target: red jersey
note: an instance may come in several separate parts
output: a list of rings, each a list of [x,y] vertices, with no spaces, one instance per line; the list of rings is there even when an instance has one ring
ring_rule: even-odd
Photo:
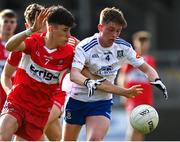
[[[45,46],[44,39],[45,34],[34,34],[28,38],[24,41],[27,48],[23,51],[23,55],[19,67],[16,73],[14,85],[14,89],[16,93],[10,93],[8,96],[8,100],[13,101],[11,102],[17,103],[21,106],[36,113],[45,112],[49,111],[48,109],[53,105],[51,100],[53,95],[61,93],[61,87],[59,87],[59,83],[61,84],[63,78],[68,68],[70,69],[74,54],[74,50],[73,47],[67,44],[63,46],[59,47],[55,49],[49,49]]]
[[[6,50],[4,44],[5,46],[5,41],[4,43],[1,39],[0,42],[0,76],[1,74],[5,64],[5,62],[8,56],[9,52]],[[0,85],[0,113],[2,109],[5,101],[6,99],[6,94],[4,90],[1,85],[1,82]]]
[[[133,67],[134,66],[129,65],[125,65],[121,70],[121,72],[125,73],[125,87],[129,88],[130,87],[137,84],[141,84],[141,85],[144,90],[143,89],[143,94],[139,95],[134,98],[127,99],[126,106],[127,109],[130,110],[136,106],[142,104],[146,104],[153,105],[153,93],[152,86],[149,82],[148,79],[143,72],[138,69]],[[150,65],[154,68],[156,67],[155,59],[150,55],[146,55],[145,57],[144,55],[144,60]]]
[[[19,64],[22,56],[22,52],[20,51],[16,52],[10,52],[10,53],[7,59],[7,62],[11,65],[15,67],[17,67]]]
[[[10,52],[10,53],[7,60],[10,65],[14,66],[18,66],[22,56],[22,52],[20,51],[16,52]],[[71,47],[76,47],[76,46],[78,43],[78,39],[73,36],[69,36],[71,37],[69,38],[67,44],[73,46]],[[9,52],[6,50],[5,50],[5,51]]]
[[[10,65],[14,66],[18,66],[22,56],[22,52],[20,51],[18,52],[11,52],[8,57],[7,61]],[[66,93],[64,92],[58,95],[55,95],[53,100],[56,105],[61,109],[61,108],[64,104]],[[78,44],[78,42],[77,38],[76,38],[72,36],[68,39],[68,43],[67,44],[74,47]],[[16,78],[15,82],[16,82],[19,80]],[[60,88],[62,83],[63,82],[60,82]]]
[[[70,46],[76,47],[77,43],[78,45],[79,40],[73,36],[70,36],[68,40],[68,43],[66,44],[72,45]]]
[[[5,48],[5,42],[4,42],[0,40],[0,74],[1,74],[5,64],[5,62],[7,58],[9,53]]]

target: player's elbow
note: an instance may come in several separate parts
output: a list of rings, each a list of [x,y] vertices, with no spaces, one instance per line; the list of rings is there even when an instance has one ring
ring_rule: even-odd
[[[6,50],[11,51],[13,51],[13,44],[11,42],[7,42],[5,45]]]
[[[72,82],[76,82],[77,77],[79,73],[76,68],[73,68],[72,66],[70,74],[70,79]]]
[[[72,73],[70,73],[70,79],[72,82],[76,82],[76,79],[74,74]]]

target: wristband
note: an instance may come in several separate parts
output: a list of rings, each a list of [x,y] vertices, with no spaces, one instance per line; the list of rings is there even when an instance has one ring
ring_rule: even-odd
[[[28,38],[32,33],[32,31],[30,27],[29,29],[25,30],[25,33]]]
[[[84,81],[84,85],[87,86],[87,82],[91,79],[87,79]]]
[[[162,79],[159,78],[156,78],[155,81],[155,82]]]

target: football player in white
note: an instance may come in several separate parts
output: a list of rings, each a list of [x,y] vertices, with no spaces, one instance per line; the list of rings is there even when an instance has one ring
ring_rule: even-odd
[[[110,124],[110,116],[112,103],[112,93],[130,98],[133,97],[142,92],[142,88],[138,85],[128,89],[113,85],[117,72],[121,67],[124,63],[128,63],[138,68],[145,73],[150,81],[157,85],[163,92],[167,98],[167,93],[166,88],[159,78],[158,73],[149,65],[142,59],[144,58],[138,56],[129,43],[119,37],[122,30],[127,24],[122,12],[120,10],[113,7],[114,8],[106,8],[102,10],[100,16],[100,20],[98,26],[99,33],[94,34],[94,35],[83,40],[77,45],[70,75],[70,79],[74,82],[71,89],[69,98],[66,105],[65,112],[65,123],[63,127],[63,141],[72,141],[77,140],[79,132],[80,132],[82,125],[86,124],[87,141],[102,141],[107,132]],[[89,77],[91,78],[84,77],[87,75],[83,75],[83,68],[87,68],[90,72]],[[99,79],[92,79],[90,74],[102,77]]]
[[[113,7],[114,8],[106,8],[102,10],[100,16],[100,20],[98,26],[99,33],[94,34],[94,35],[83,40],[77,45],[70,75],[70,79],[74,82],[71,89],[69,98],[66,105],[65,112],[65,123],[63,127],[63,132],[62,136],[64,141],[68,140],[72,141],[77,140],[79,132],[80,132],[82,125],[86,124],[87,141],[91,141],[93,140],[98,141],[102,141],[107,132],[110,124],[110,116],[112,103],[112,93],[130,98],[133,97],[142,92],[141,87],[139,86],[134,86],[128,89],[118,87],[120,86],[113,85],[117,72],[121,67],[124,63],[128,63],[138,68],[146,74],[150,82],[151,82],[161,89],[167,98],[167,92],[166,88],[159,78],[158,73],[149,65],[145,62],[143,58],[138,56],[129,43],[119,37],[122,30],[127,24],[122,12],[120,10]],[[95,79],[84,77],[87,75],[83,75],[83,68],[87,68],[92,75],[96,75],[102,77],[99,79]]]

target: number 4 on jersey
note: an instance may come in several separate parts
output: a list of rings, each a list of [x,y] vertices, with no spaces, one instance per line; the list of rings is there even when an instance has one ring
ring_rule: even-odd
[[[105,59],[108,61],[110,60],[110,56],[108,54]]]

